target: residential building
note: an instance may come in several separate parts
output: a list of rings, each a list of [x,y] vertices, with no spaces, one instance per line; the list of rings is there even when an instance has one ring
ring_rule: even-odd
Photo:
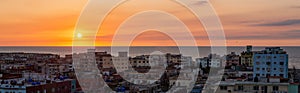
[[[108,52],[95,52],[96,62],[96,64],[102,68],[114,68],[114,65],[112,59],[113,56],[112,55],[107,53]]]
[[[253,55],[252,46],[248,45],[246,48],[246,51],[242,52],[241,55],[241,65],[248,66],[253,66],[253,61],[252,63]]]
[[[118,72],[122,72],[126,70],[128,70],[129,57],[127,56],[127,52],[119,52],[119,53],[118,57],[113,57],[113,59],[112,57],[114,66]]]
[[[208,67],[209,62],[209,58],[208,57],[205,57],[201,58],[196,58],[196,61],[197,65],[198,65],[202,68]]]
[[[240,81],[225,81],[221,82],[219,87],[216,92],[217,93],[299,93],[293,91],[298,91],[298,87],[297,84],[287,83],[274,83],[264,82]]]
[[[179,65],[181,62],[182,55],[180,54],[175,54],[167,53],[166,55],[167,63],[170,64],[174,64]]]
[[[132,67],[136,68],[134,67],[146,67],[151,66],[149,64],[149,60],[147,60],[147,57],[143,57],[140,56],[136,57],[130,58],[130,65],[131,63]]]
[[[212,54],[208,55],[208,57],[198,58],[195,60],[199,62],[196,62],[201,64],[199,65],[203,68],[209,67],[213,67],[217,68],[222,66],[223,58],[219,55],[215,54]]]
[[[263,50],[254,54],[253,57],[254,66],[253,67],[253,73],[254,73],[253,77],[257,77],[260,78],[262,77],[267,78],[271,76],[278,76],[282,78],[288,78],[288,54],[284,50],[279,47],[268,47]]]
[[[229,53],[231,54],[226,55],[226,66],[235,66],[240,65],[240,59],[241,57],[234,52]]]
[[[9,74],[3,75],[1,76],[0,93],[75,93],[76,89],[76,80],[74,79],[68,79],[67,77],[61,76],[53,78],[48,78],[40,77],[40,74],[36,73],[29,73],[31,74],[28,78],[27,76],[23,77],[20,77],[20,75],[14,74]]]
[[[58,81],[50,83],[42,82],[28,82],[28,84],[24,84],[18,83],[12,84],[16,81],[9,81],[0,85],[0,93],[75,93],[76,89],[76,85],[75,80],[66,80],[64,81]]]
[[[102,58],[103,62],[102,60],[103,66],[103,68],[114,68],[114,65],[112,60],[112,56],[103,56]]]
[[[193,65],[193,60],[191,56],[182,56],[181,59],[181,65],[180,65],[182,69],[185,67],[189,67]]]

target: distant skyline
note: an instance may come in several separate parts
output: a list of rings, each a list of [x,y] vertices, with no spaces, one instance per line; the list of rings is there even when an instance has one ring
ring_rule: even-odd
[[[226,37],[228,46],[243,46],[247,45],[260,46],[300,46],[300,22],[300,0],[219,0],[210,0],[222,22]],[[0,32],[1,30],[0,39],[0,46],[72,46],[73,33],[75,26],[80,14],[88,0],[59,0],[55,1],[43,0],[5,0],[0,2],[0,9],[1,13],[0,18]],[[111,15],[109,15],[110,20],[108,20],[105,27],[98,33],[97,38],[96,45],[101,46],[110,46],[113,35],[113,27],[128,13],[128,10],[139,10],[133,7],[142,6],[142,4],[136,2],[136,5],[123,5],[127,8],[118,9],[114,10]],[[192,32],[197,41],[198,46],[210,46],[206,33],[200,23],[198,23],[193,16],[185,15],[187,11],[182,8],[176,6],[172,7],[164,6],[163,8],[172,13],[183,16],[183,21],[187,21],[193,28]],[[134,40],[131,45],[136,46],[176,46],[175,42],[170,38],[164,34],[154,31],[148,31],[150,32],[143,33]],[[200,2],[190,5],[201,7],[209,2],[204,1],[198,1]],[[79,37],[83,40],[88,37],[84,33],[80,33]],[[131,32],[121,32],[121,36],[125,38]],[[174,29],[174,33],[176,33],[180,36],[181,31],[176,31],[176,27],[172,27],[169,29]],[[119,46],[123,46],[122,41],[116,41]],[[127,27],[128,31],[137,27]],[[142,22],[147,22],[147,19],[141,19]],[[149,17],[155,17],[155,15],[149,15]],[[166,18],[159,18],[163,21]],[[166,2],[161,1],[161,5]],[[181,37],[184,42],[185,37]],[[87,28],[90,24],[86,24]]]

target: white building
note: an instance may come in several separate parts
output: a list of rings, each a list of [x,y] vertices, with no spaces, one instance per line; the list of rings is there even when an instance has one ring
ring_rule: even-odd
[[[128,70],[129,57],[127,56],[127,52],[119,52],[119,53],[118,57],[114,57],[112,58],[114,67],[115,67],[118,72],[122,72],[126,70]]]
[[[208,57],[198,58],[196,59],[196,63],[200,65],[201,65],[202,68],[209,67],[213,67],[218,68],[216,67],[221,67],[222,65],[223,60],[221,56],[215,54],[212,54],[208,55]]]
[[[192,66],[193,64],[193,60],[191,56],[182,56],[181,59],[182,63],[181,61],[181,68],[188,67]]]

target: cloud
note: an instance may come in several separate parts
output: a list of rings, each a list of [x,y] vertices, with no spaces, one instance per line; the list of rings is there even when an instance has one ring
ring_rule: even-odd
[[[290,8],[297,8],[298,9],[299,8],[300,10],[300,6],[293,6]]]
[[[268,23],[256,24],[253,26],[285,26],[296,25],[300,25],[300,19],[289,19],[291,20],[286,20],[278,22],[270,23]]]
[[[243,34],[229,34],[225,36],[225,39],[228,40],[296,40],[300,39],[300,30],[289,30],[285,31],[279,31],[273,32],[260,31],[265,33],[261,33]],[[140,41],[165,41],[165,42],[169,41],[166,36],[157,34],[152,33],[154,34],[143,35],[145,36],[139,38]],[[197,40],[208,40],[210,39],[207,35],[199,34],[198,35],[194,35],[194,38]],[[108,40],[112,39],[113,35],[107,35],[103,36],[99,36],[97,37],[102,39],[100,40]],[[184,32],[175,32],[178,33],[177,39],[178,38],[181,40],[186,40],[187,38],[186,36],[180,35]],[[224,38],[216,36],[216,37],[213,38],[216,40],[220,40],[224,39]],[[125,38],[129,36],[131,35],[129,35],[124,34],[120,36],[123,38],[123,37]],[[121,39],[120,41],[122,41]]]
[[[244,35],[228,36],[225,38],[228,40],[276,40],[291,39],[300,39],[300,30],[290,30],[286,31],[274,32],[270,33],[258,34]]]
[[[287,32],[295,34],[300,34],[300,30],[289,30],[291,31],[287,31]]]
[[[196,2],[192,5],[203,5],[209,3],[206,1],[199,1],[197,2]]]
[[[245,20],[236,22],[238,24],[254,24],[261,23],[263,21],[261,20]]]

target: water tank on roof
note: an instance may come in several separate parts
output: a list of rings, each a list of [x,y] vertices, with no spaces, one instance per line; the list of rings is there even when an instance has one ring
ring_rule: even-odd
[[[68,76],[64,76],[64,79],[68,79],[69,77]]]
[[[64,77],[62,76],[59,77],[60,80],[64,80]]]
[[[37,83],[35,82],[30,83],[33,85],[37,85]]]
[[[40,82],[36,82],[37,85],[40,85],[42,83]]]
[[[28,81],[29,82],[33,82],[33,81],[30,77]]]

